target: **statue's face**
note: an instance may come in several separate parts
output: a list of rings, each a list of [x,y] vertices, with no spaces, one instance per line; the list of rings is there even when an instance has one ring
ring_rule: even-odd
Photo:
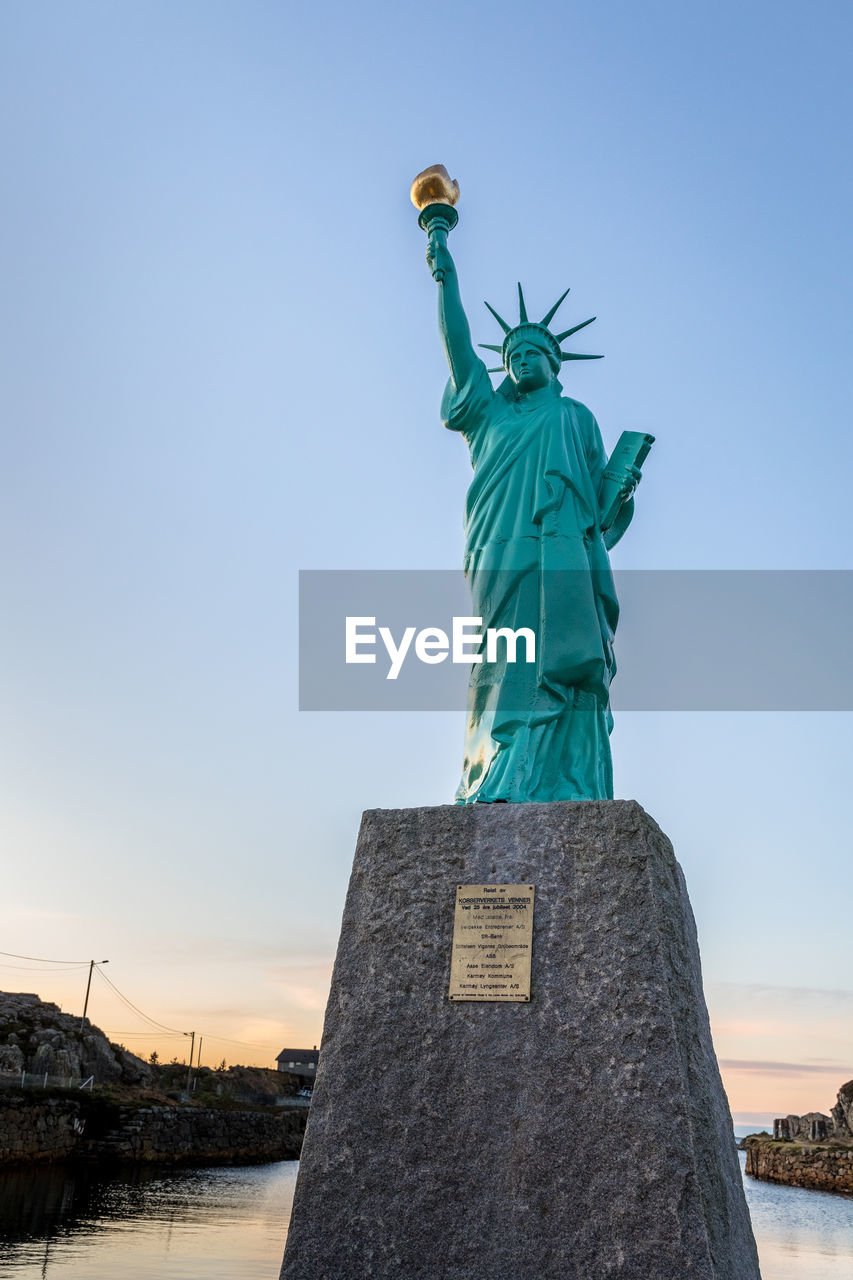
[[[520,392],[530,392],[548,385],[555,376],[551,362],[545,352],[532,344],[522,342],[512,349],[509,356],[509,375]]]

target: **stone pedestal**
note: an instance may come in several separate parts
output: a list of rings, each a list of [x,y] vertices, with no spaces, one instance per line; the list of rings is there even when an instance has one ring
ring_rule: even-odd
[[[636,802],[607,802],[454,806],[364,813],[348,894],[282,1273],[283,1280],[605,1280],[758,1280],[758,1263],[735,1151],[730,1114],[714,1055],[702,990],[696,933],[684,880],[668,840]],[[456,885],[481,883],[536,884],[531,1003],[451,1003],[447,996]]]

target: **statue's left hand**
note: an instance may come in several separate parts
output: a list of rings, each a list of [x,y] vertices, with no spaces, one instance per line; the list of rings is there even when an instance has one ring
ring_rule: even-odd
[[[629,467],[622,483],[620,492],[623,502],[630,498],[642,478],[642,474],[640,468],[636,466]]]

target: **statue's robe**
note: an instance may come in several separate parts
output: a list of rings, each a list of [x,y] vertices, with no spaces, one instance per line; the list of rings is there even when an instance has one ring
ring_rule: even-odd
[[[464,765],[456,802],[541,801],[612,798],[609,685],[615,670],[612,643],[618,618],[618,604],[600,523],[598,493],[606,458],[596,419],[585,406],[565,396],[558,381],[530,396],[519,395],[508,378],[496,392],[479,360],[461,388],[449,381],[441,407],[445,426],[462,434],[469,445],[474,476],[467,498],[465,518],[465,572],[472,595],[473,611],[485,628],[531,628],[536,637],[536,662],[527,664],[524,640],[518,642],[515,664],[506,661],[506,644],[498,642],[498,662],[471,664]]]

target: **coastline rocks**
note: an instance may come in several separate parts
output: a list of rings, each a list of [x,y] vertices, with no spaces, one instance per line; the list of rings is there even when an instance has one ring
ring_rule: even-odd
[[[168,1105],[186,1089],[186,1066],[169,1064],[154,1068],[120,1046],[111,1044],[101,1031],[87,1022],[82,1032],[79,1020],[33,994],[0,992],[0,1164],[49,1163],[69,1160],[203,1164],[251,1163],[298,1157],[308,1109],[287,1097],[295,1093],[299,1082],[291,1075],[261,1068],[232,1068],[228,1073],[196,1070],[193,1103]],[[95,1088],[91,1092],[78,1087],[92,1076]]]
[[[798,1117],[794,1114],[775,1119],[773,1137],[765,1133],[749,1135],[742,1144],[747,1153],[746,1173],[758,1179],[811,1189],[853,1194],[853,1080],[842,1085],[830,1116],[815,1111]]]

